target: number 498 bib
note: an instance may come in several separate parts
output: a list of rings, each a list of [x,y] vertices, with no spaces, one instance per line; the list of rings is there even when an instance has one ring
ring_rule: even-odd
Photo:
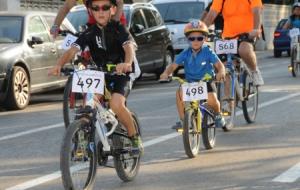
[[[205,82],[196,82],[192,83],[184,83],[182,86],[183,101],[190,101],[205,100],[208,98],[207,85],[207,83]]]

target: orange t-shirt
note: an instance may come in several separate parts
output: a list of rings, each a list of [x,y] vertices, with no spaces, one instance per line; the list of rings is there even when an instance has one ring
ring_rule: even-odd
[[[249,32],[253,31],[254,25],[254,16],[252,12],[252,8],[259,7],[263,8],[262,7],[262,1],[260,0],[213,0],[213,5],[212,3],[211,9],[215,11],[220,12],[222,8],[223,1],[225,1],[223,7],[222,14],[224,18],[224,26],[223,37],[232,37],[242,33]]]

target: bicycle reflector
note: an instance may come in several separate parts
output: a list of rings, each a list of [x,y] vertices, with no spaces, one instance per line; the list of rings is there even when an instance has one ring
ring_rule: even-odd
[[[290,64],[288,67],[288,71],[291,72],[292,72],[293,68]]]

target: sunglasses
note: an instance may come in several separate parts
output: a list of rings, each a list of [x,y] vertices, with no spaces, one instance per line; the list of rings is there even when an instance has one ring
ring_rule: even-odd
[[[188,40],[193,42],[193,41],[197,40],[198,41],[203,41],[205,37],[201,36],[197,36],[199,37],[188,37]]]
[[[110,10],[111,6],[112,5],[105,5],[101,6],[95,5],[96,6],[91,6],[91,10],[94,11],[98,11],[103,10],[101,11],[106,11]]]

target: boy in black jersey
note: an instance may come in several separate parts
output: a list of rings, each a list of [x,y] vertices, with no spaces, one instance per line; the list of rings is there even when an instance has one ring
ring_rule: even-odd
[[[96,20],[96,24],[90,27],[79,37],[68,51],[66,51],[58,61],[56,66],[49,71],[49,74],[55,75],[59,75],[62,66],[68,62],[80,51],[87,47],[89,48],[93,60],[97,65],[99,67],[105,69],[107,63],[116,65],[116,72],[119,74],[125,73],[126,75],[121,75],[105,76],[106,84],[114,83],[114,84],[111,90],[112,96],[110,102],[110,106],[120,121],[127,129],[129,137],[132,137],[132,143],[138,150],[143,151],[142,143],[140,137],[135,129],[132,117],[130,112],[125,105],[125,101],[126,99],[124,95],[126,86],[130,79],[129,75],[133,70],[133,58],[135,53],[134,44],[134,40],[128,31],[120,22],[112,20],[111,18],[116,12],[115,0],[90,0],[88,3],[88,10],[95,19]]]

